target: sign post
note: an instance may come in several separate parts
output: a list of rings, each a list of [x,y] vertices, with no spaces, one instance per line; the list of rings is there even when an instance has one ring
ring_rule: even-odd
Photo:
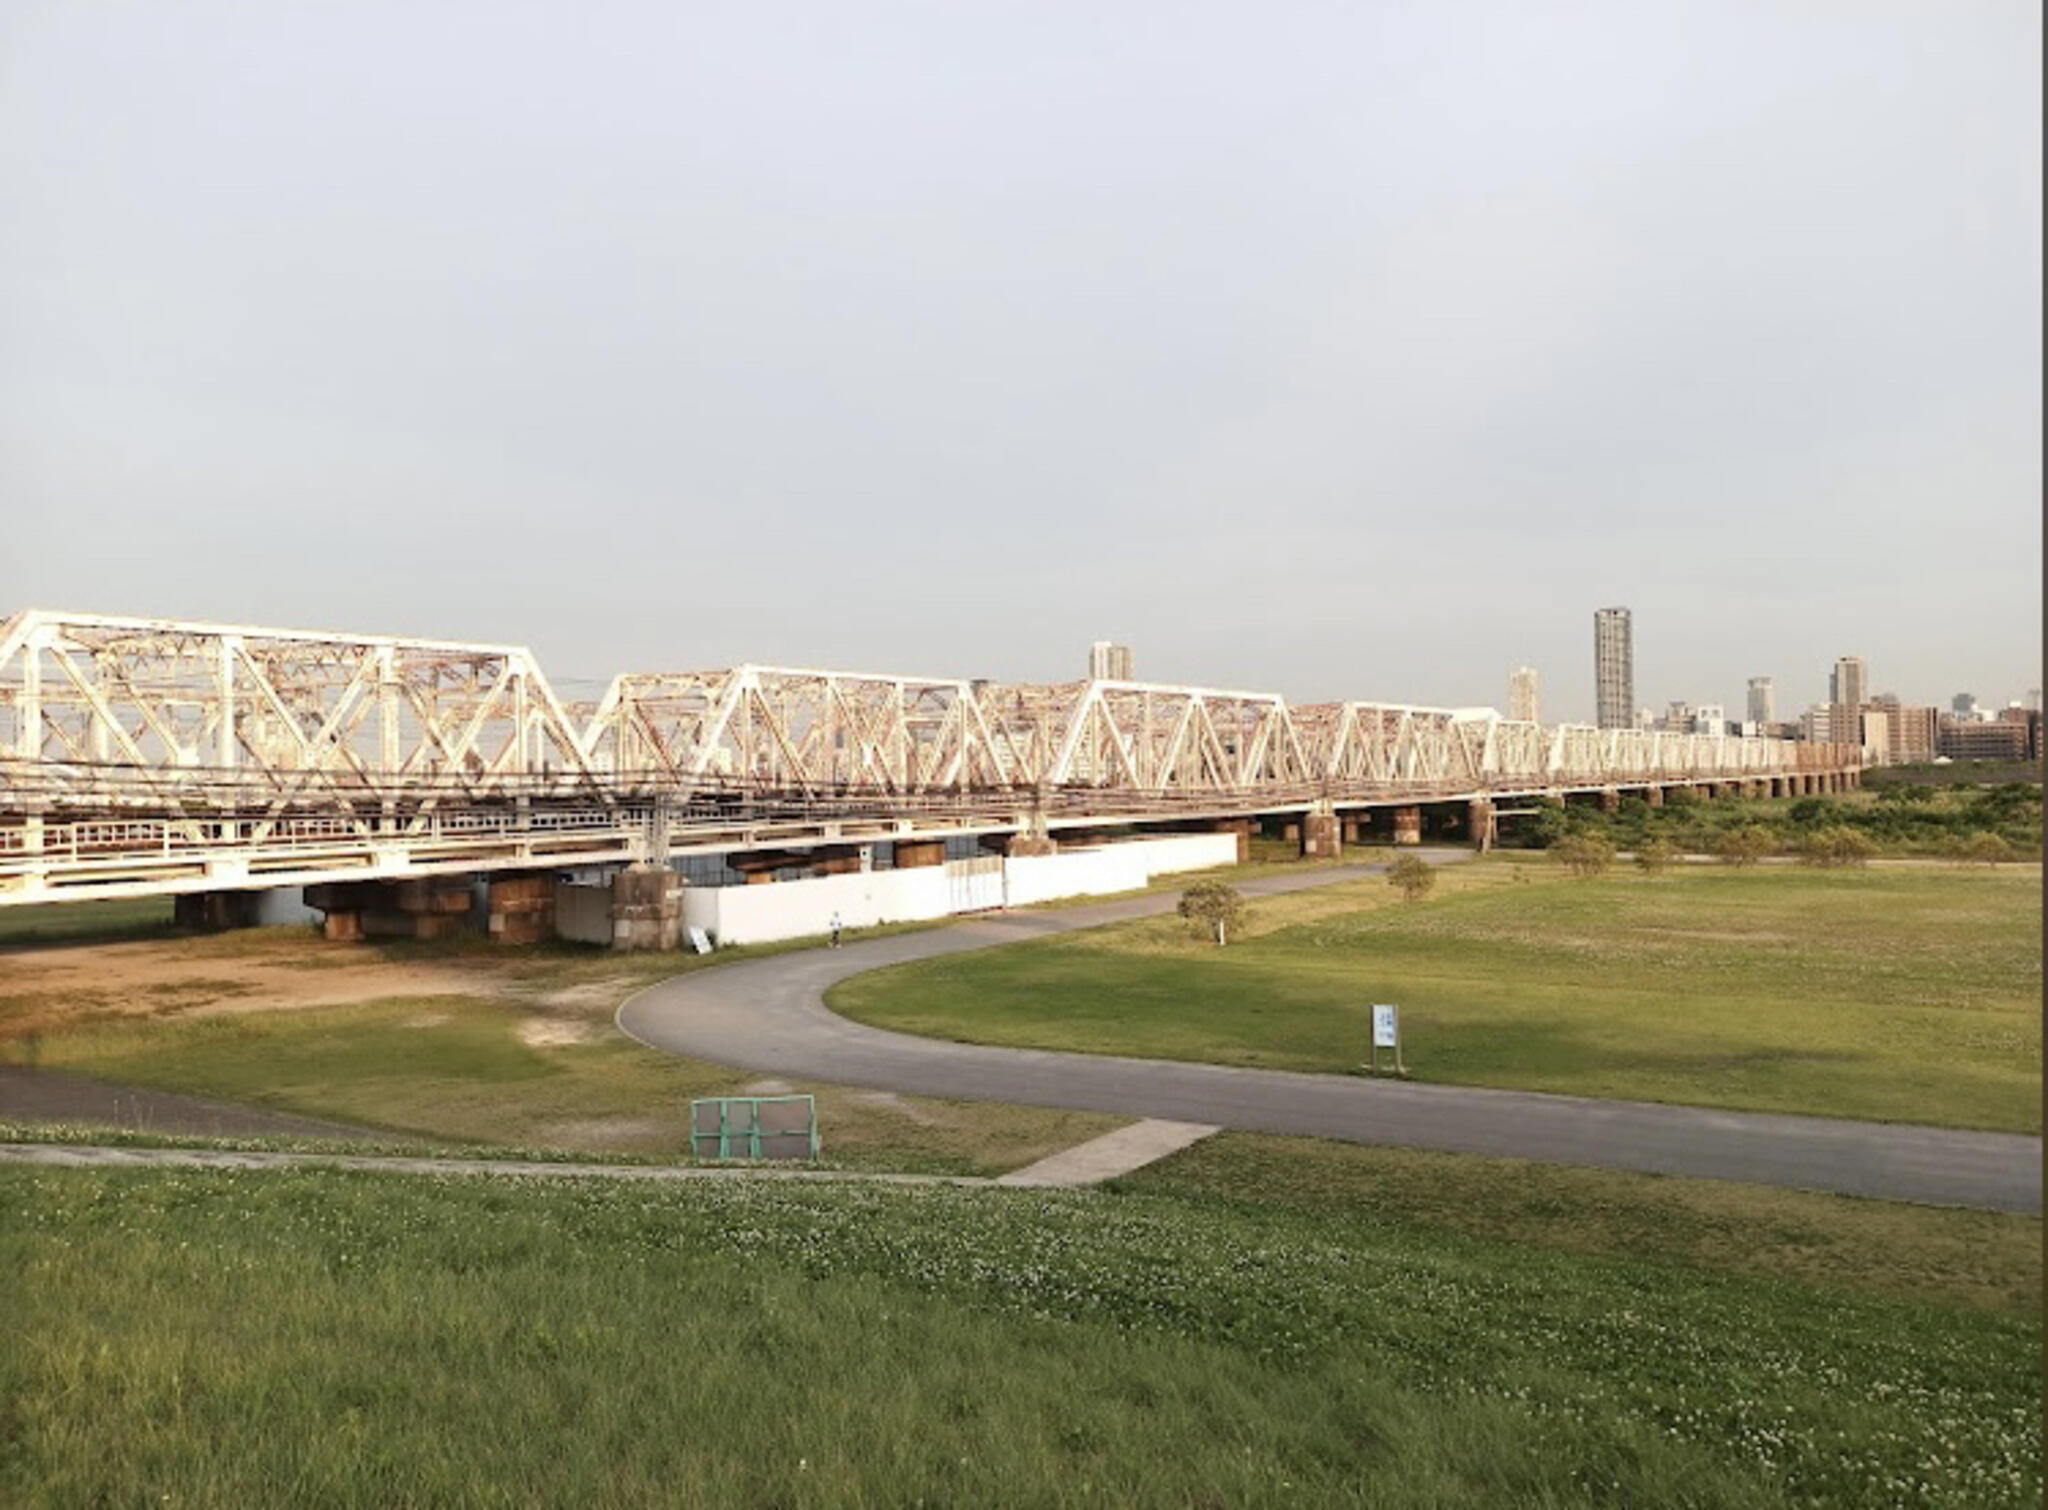
[[[1372,1009],[1373,1015],[1371,1051],[1369,1070],[1374,1076],[1380,1072],[1380,1057],[1382,1049],[1391,1051],[1393,1072],[1405,1079],[1408,1073],[1402,1058],[1399,1033],[1398,1006],[1387,1004],[1375,1004]]]

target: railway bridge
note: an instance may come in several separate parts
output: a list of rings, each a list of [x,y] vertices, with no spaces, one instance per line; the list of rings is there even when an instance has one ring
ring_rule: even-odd
[[[681,854],[717,854],[764,874],[793,855],[841,866],[865,844],[893,843],[897,865],[931,863],[956,834],[1027,853],[1115,826],[1174,830],[1286,822],[1309,853],[1331,854],[1370,823],[1416,843],[1428,816],[1484,846],[1500,820],[1549,797],[1614,802],[1630,791],[1656,803],[1673,787],[1772,796],[1843,790],[1859,781],[1863,752],[1852,746],[1515,722],[1493,712],[1360,701],[1292,704],[1277,693],[1119,681],[1032,684],[767,666],[618,675],[594,705],[562,701],[523,648],[27,609],[0,622],[0,906],[96,897],[191,894],[667,863]]]

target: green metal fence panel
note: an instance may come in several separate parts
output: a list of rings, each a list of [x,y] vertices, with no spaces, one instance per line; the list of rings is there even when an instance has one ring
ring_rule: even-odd
[[[726,1159],[817,1158],[821,1147],[814,1095],[776,1096],[695,1098],[691,1104],[691,1151],[694,1157]]]

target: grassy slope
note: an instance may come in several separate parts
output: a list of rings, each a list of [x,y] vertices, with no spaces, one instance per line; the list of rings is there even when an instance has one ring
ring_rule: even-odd
[[[325,1009],[92,1023],[43,1037],[39,1063],[104,1080],[270,1107],[396,1132],[503,1145],[672,1154],[687,1152],[688,1103],[692,1097],[740,1093],[754,1076],[645,1049],[605,1025],[592,1024],[589,1041],[535,1046],[521,1041],[517,1029],[534,1019],[517,1009],[468,997],[385,1000]],[[826,1155],[835,1164],[971,1174],[1002,1172],[1121,1125],[1123,1119],[1042,1109],[904,1098],[807,1083],[792,1088],[817,1094]]]
[[[14,1301],[0,1316],[0,1499],[29,1506],[102,1502],[243,1503],[1206,1504],[2022,1505],[2039,1502],[2037,1322],[1515,1247],[1377,1222],[1178,1195],[463,1183],[334,1175],[0,1170],[0,1272]]]
[[[1572,883],[1545,866],[1479,865],[1455,894],[1404,907],[1376,883],[1254,904],[1259,934],[1222,952],[1190,940],[1171,920],[1153,920],[872,973],[834,988],[832,1004],[854,1018],[899,1030],[978,1041],[1320,1071],[1345,1071],[1362,1059],[1372,1001],[1400,1003],[1407,1062],[1422,1080],[2024,1131],[2040,1129],[2040,871],[2033,867],[1993,870],[1887,869],[1847,873],[1693,867],[1653,880],[1625,875]]]
[[[1796,1190],[1252,1134],[1225,1133],[1123,1178],[1123,1188],[1291,1210],[1344,1225],[1391,1225],[1554,1251],[1665,1263],[1743,1277],[1826,1286],[1938,1306],[1962,1306],[2039,1319],[2042,1309],[2042,1221],[2015,1215],[1867,1200]]]

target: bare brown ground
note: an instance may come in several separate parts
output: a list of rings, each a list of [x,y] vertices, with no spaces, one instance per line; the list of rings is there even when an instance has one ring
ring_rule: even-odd
[[[478,952],[441,961],[393,958],[368,945],[327,942],[298,931],[262,931],[200,939],[180,938],[96,944],[70,944],[0,949],[0,1040],[18,1038],[89,1020],[300,1010],[400,997],[470,997],[517,1001],[537,1011],[573,1019],[608,1018],[617,1000],[639,982],[632,976],[604,977],[561,986],[526,967]]]

